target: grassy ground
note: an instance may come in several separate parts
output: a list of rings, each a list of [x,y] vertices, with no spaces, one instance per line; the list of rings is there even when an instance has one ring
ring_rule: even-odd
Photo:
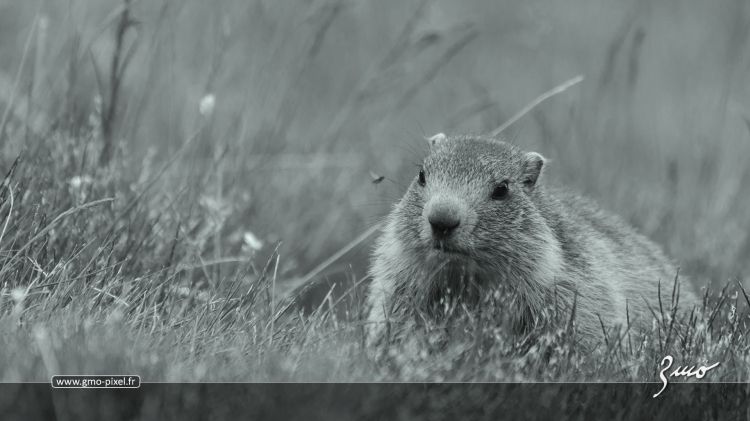
[[[47,380],[51,374],[138,373],[147,381],[271,380],[656,380],[662,356],[672,354],[676,364],[721,362],[709,380],[747,381],[750,376],[746,283],[750,250],[747,213],[750,172],[744,161],[750,151],[747,32],[750,11],[743,0],[715,6],[696,1],[575,3],[473,1],[459,6],[451,2],[239,1],[133,2],[125,19],[121,2],[77,1],[64,4],[0,2],[0,173],[3,177],[0,201],[0,381]],[[666,302],[647,337],[612,338],[592,357],[571,348],[569,326],[538,333],[534,345],[512,342],[502,329],[502,302],[492,317],[469,314],[463,323],[449,327],[461,340],[446,349],[434,341],[434,330],[418,333],[412,341],[375,356],[364,349],[360,305],[369,239],[345,246],[375,224],[402,192],[423,152],[420,136],[437,132],[486,132],[495,128],[543,91],[579,73],[586,77],[581,85],[545,103],[509,129],[516,142],[551,157],[551,178],[585,192],[629,220],[681,262],[684,279],[707,292],[702,317],[673,325]],[[382,184],[371,183],[372,174],[386,176]]]

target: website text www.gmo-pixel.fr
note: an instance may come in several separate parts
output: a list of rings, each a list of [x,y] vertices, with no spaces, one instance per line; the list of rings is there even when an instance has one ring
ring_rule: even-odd
[[[139,388],[141,383],[140,376],[136,375],[57,375],[51,377],[51,386],[54,388]]]

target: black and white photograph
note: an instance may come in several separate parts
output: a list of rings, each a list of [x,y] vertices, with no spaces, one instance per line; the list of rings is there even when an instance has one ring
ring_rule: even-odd
[[[747,0],[467,0],[0,0],[0,419],[37,420],[391,419],[749,419],[750,386],[750,4]]]

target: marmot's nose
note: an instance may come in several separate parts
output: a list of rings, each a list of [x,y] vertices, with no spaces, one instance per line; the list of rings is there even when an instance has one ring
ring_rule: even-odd
[[[442,209],[431,213],[428,217],[428,220],[431,226],[433,235],[436,237],[443,238],[448,237],[460,224],[460,219],[456,213]]]

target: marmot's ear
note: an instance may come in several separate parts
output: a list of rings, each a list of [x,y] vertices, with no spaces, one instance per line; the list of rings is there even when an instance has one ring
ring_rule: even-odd
[[[444,133],[441,132],[434,135],[433,136],[426,139],[429,143],[430,147],[432,147],[436,145],[445,141],[446,141],[447,137]]]
[[[534,152],[529,152],[524,155],[524,159],[522,175],[522,181],[524,188],[531,190],[537,185],[537,182],[542,172],[546,159],[538,153]]]

